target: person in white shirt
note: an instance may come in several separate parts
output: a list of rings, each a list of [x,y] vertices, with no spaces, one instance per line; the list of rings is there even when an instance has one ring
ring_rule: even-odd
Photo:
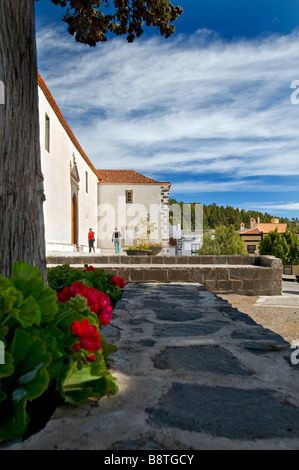
[[[115,231],[114,229],[112,236],[112,241],[114,242],[115,252],[117,254],[121,253],[120,252],[120,244],[121,234],[117,227],[115,227]]]

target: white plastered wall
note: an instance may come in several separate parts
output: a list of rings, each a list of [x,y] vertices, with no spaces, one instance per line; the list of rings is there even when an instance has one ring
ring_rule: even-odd
[[[74,163],[74,156],[80,180],[78,184],[78,248],[86,251],[88,244],[87,234],[90,227],[96,232],[97,222],[97,186],[98,178],[83,158],[69,137],[42,91],[39,89],[40,138],[42,170],[44,177],[44,187],[46,200],[44,204],[45,234],[47,251],[72,251],[76,249],[72,242],[72,210],[71,169]],[[45,117],[46,113],[50,119],[50,151],[45,150]],[[88,194],[85,185],[85,172],[88,172]]]
[[[115,227],[118,227],[122,235],[121,247],[125,248],[136,243],[138,234],[139,222],[141,218],[145,218],[149,212],[151,216],[151,221],[156,224],[157,230],[151,236],[151,241],[157,243],[162,241],[163,224],[161,220],[162,208],[161,190],[162,186],[158,184],[116,184],[98,183],[99,202],[98,207],[98,246],[104,251],[113,249],[112,237],[112,233]],[[133,203],[126,203],[126,191],[133,191]]]

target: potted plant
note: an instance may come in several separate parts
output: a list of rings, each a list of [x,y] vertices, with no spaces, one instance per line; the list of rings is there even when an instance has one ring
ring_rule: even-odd
[[[148,246],[145,244],[140,243],[140,244],[129,247],[127,250],[125,250],[127,253],[127,255],[137,255],[141,256],[144,255],[148,255],[150,254],[150,250]]]
[[[162,243],[156,243],[154,244],[149,244],[151,245],[150,248],[150,252],[149,254],[153,256],[157,256],[161,251],[163,247]]]
[[[139,225],[143,228],[143,232],[138,236],[138,240],[141,242],[137,244],[128,248],[126,251],[128,255],[154,255],[160,252],[162,248],[162,244],[154,244],[149,242],[150,234],[157,228],[155,223],[151,222],[150,214],[147,214],[147,217],[139,220]]]

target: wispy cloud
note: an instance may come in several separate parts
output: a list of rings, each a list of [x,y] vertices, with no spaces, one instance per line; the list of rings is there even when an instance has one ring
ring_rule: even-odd
[[[252,179],[248,180],[244,179],[237,180],[217,181],[209,181],[198,179],[200,180],[190,180],[173,183],[173,190],[177,193],[190,193],[197,194],[195,193],[220,192],[236,192],[240,193],[245,187],[247,193],[254,192],[278,192],[283,193],[292,191],[296,191],[297,187],[295,185],[291,187],[284,184],[276,184],[268,185],[266,180],[258,179]],[[279,206],[293,209],[297,208],[296,204],[289,203],[284,205],[280,204]],[[272,204],[275,209],[279,204]],[[269,208],[270,203],[264,203]]]
[[[169,40],[158,38],[142,39],[130,45],[123,40],[115,39],[94,49],[77,44],[57,27],[39,31],[38,38],[39,68],[61,109],[86,152],[97,168],[128,168],[171,176],[183,175],[184,181],[176,185],[178,191],[185,192],[188,172],[195,178],[194,187],[203,184],[205,191],[233,190],[238,181],[251,177],[299,175],[299,135],[298,131],[299,107],[291,103],[291,82],[299,77],[296,72],[299,61],[299,35],[278,36],[249,40],[226,42],[209,31],[201,30],[189,38],[182,35]],[[230,180],[221,184],[202,182],[204,175],[222,175]],[[264,178],[265,191],[270,183]]]

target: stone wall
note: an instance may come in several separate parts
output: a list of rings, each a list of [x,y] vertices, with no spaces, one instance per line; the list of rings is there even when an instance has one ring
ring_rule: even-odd
[[[127,283],[154,282],[183,282],[200,283],[212,292],[217,293],[233,293],[243,295],[270,295],[281,295],[282,289],[282,261],[270,256],[258,256],[254,257],[242,256],[122,256],[79,255],[81,256],[48,257],[48,265],[54,265],[67,263],[71,265],[81,265],[88,264],[103,268],[108,273],[112,273],[118,276],[124,277]]]

